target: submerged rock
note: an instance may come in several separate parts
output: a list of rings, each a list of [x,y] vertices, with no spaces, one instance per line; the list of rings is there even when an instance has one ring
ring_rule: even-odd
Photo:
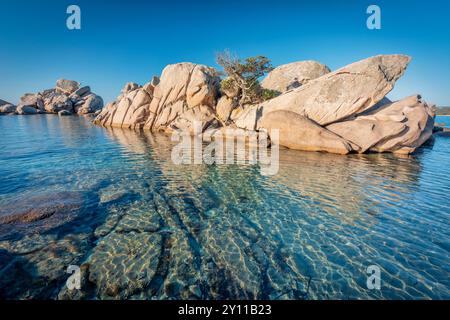
[[[15,236],[21,236],[29,234],[46,232],[50,230],[61,226],[79,217],[90,204],[88,196],[84,193],[80,192],[58,192],[60,193],[45,194],[29,197],[25,197],[13,204],[5,205],[0,208],[0,239],[9,238]]]

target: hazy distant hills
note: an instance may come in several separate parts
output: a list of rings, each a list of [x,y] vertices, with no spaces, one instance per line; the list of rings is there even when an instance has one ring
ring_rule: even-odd
[[[436,108],[437,110],[437,115],[450,115],[450,107],[438,107]]]

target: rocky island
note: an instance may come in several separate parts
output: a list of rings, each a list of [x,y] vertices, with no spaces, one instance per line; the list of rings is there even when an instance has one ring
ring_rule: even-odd
[[[390,101],[385,97],[394,87],[395,83],[404,73],[411,59],[404,55],[380,55],[351,64],[333,72],[321,63],[310,61],[292,63],[274,68],[262,82],[263,88],[279,91],[278,96],[258,104],[241,105],[237,104],[239,92],[229,92],[220,88],[220,79],[216,70],[208,66],[189,63],[180,63],[166,66],[160,78],[156,77],[143,86],[133,83],[126,84],[116,101],[109,103],[93,121],[96,125],[167,132],[178,130],[192,131],[194,121],[201,121],[203,132],[233,128],[248,130],[280,129],[280,145],[293,149],[311,151],[322,151],[340,154],[374,152],[390,152],[409,155],[422,145],[432,136],[435,116],[434,106],[429,105],[417,94],[395,102]]]
[[[103,108],[103,99],[98,95],[92,92],[89,86],[80,87],[80,83],[72,80],[61,79],[56,82],[56,87],[35,94],[31,93],[25,93],[20,99],[20,103],[16,106],[0,99],[0,114],[23,115],[40,114],[44,113],[57,114],[62,116],[74,114],[82,115],[94,113]]]
[[[28,93],[22,96],[17,107],[0,99],[0,114],[16,114],[20,115],[48,113],[62,115],[81,114],[95,114],[94,123],[102,126],[170,133],[181,130],[193,134],[194,122],[202,122],[202,132],[212,136],[218,132],[226,135],[226,129],[239,129],[244,133],[265,130],[270,134],[271,129],[278,129],[280,133],[280,145],[292,149],[308,151],[319,151],[340,154],[376,152],[389,152],[401,154],[410,154],[430,139],[433,133],[436,107],[428,104],[417,94],[392,103],[386,96],[393,89],[396,82],[404,73],[411,59],[404,55],[379,55],[354,63],[332,72],[327,66],[315,61],[300,61],[279,66],[268,73],[261,83],[261,89],[271,93],[270,98],[256,102],[243,102],[243,92],[239,88],[225,87],[218,71],[212,67],[187,62],[168,65],[163,71],[160,77],[154,76],[150,82],[142,86],[132,82],[126,84],[117,99],[103,107],[103,99],[91,91],[89,86],[82,86],[76,81],[61,79],[56,82],[56,87],[34,94]]]

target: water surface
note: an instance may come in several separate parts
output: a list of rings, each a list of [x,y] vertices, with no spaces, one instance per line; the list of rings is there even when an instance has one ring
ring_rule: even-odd
[[[109,129],[93,126],[87,118],[39,115],[0,117],[0,265],[0,298],[121,299],[248,299],[450,299],[450,233],[449,229],[450,205],[450,137],[436,137],[433,142],[414,155],[401,157],[390,154],[353,155],[345,156],[280,149],[280,170],[276,176],[262,176],[257,165],[174,165],[170,159],[172,145],[168,136],[118,129]],[[69,291],[65,285],[68,265],[82,266],[82,290]],[[366,269],[372,264],[381,268],[381,290],[368,290]],[[450,123],[449,117],[441,117],[436,121]]]

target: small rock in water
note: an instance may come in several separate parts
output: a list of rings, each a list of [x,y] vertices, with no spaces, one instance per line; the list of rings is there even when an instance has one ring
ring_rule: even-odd
[[[67,110],[66,110],[62,110],[58,112],[58,115],[61,116],[69,116],[73,114],[69,111]]]

